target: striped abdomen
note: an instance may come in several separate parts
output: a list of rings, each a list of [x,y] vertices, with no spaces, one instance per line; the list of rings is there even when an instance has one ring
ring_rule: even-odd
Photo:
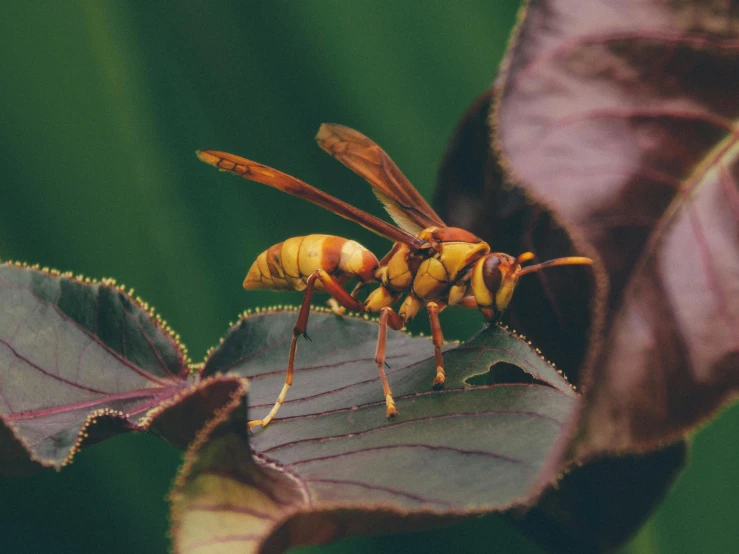
[[[305,289],[307,278],[318,269],[323,269],[343,285],[352,278],[364,282],[375,280],[375,273],[379,265],[375,255],[355,241],[329,235],[316,234],[302,237],[295,237],[274,245],[260,254],[252,265],[243,283],[244,288],[248,290],[261,289],[301,291]],[[322,289],[321,280],[315,282],[317,291]]]

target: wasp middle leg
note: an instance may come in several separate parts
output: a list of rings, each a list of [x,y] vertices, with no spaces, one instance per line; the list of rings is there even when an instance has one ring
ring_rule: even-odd
[[[386,417],[389,419],[394,417],[398,414],[384,368],[386,359],[387,327],[389,326],[395,330],[401,330],[405,323],[404,320],[390,307],[385,307],[381,309],[379,321],[379,331],[376,349],[375,361],[377,365],[383,388],[383,392],[386,404]]]

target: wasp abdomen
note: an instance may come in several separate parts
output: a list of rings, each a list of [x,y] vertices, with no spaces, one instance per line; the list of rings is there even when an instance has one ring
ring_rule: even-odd
[[[260,254],[252,265],[243,283],[244,289],[251,290],[260,289],[301,291],[305,289],[308,277],[321,268],[342,284],[352,279],[357,279],[363,282],[373,281],[379,264],[374,254],[355,241],[329,235],[315,234],[301,237],[294,237],[274,245]],[[320,291],[323,287],[319,279],[314,286]]]

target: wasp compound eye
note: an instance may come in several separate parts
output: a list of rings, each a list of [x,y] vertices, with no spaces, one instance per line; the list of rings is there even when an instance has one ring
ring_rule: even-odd
[[[500,266],[501,260],[499,256],[488,256],[483,265],[483,278],[485,285],[488,289],[490,291],[494,293],[498,290],[502,281],[502,273],[499,266]]]

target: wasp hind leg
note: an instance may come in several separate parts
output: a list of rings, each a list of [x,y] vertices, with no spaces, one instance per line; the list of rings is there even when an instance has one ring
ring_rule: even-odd
[[[326,292],[343,308],[355,311],[363,311],[363,304],[349,295],[333,277],[323,270],[317,270],[307,279],[304,297],[299,313],[297,321],[293,329],[293,335],[289,355],[285,382],[276,402],[271,410],[264,419],[248,421],[248,429],[260,425],[265,428],[275,416],[280,407],[284,402],[288,390],[292,384],[294,369],[294,364],[297,348],[298,339],[301,335],[308,339],[307,330],[308,318],[310,314],[310,303],[316,280],[320,279]]]
[[[292,384],[293,377],[294,361],[297,349],[298,334],[292,337],[289,356],[288,365],[285,382],[276,402],[266,417],[259,420],[252,420],[248,422],[248,429],[250,430],[254,427],[260,425],[264,427],[273,419],[285,399],[288,390]]]

